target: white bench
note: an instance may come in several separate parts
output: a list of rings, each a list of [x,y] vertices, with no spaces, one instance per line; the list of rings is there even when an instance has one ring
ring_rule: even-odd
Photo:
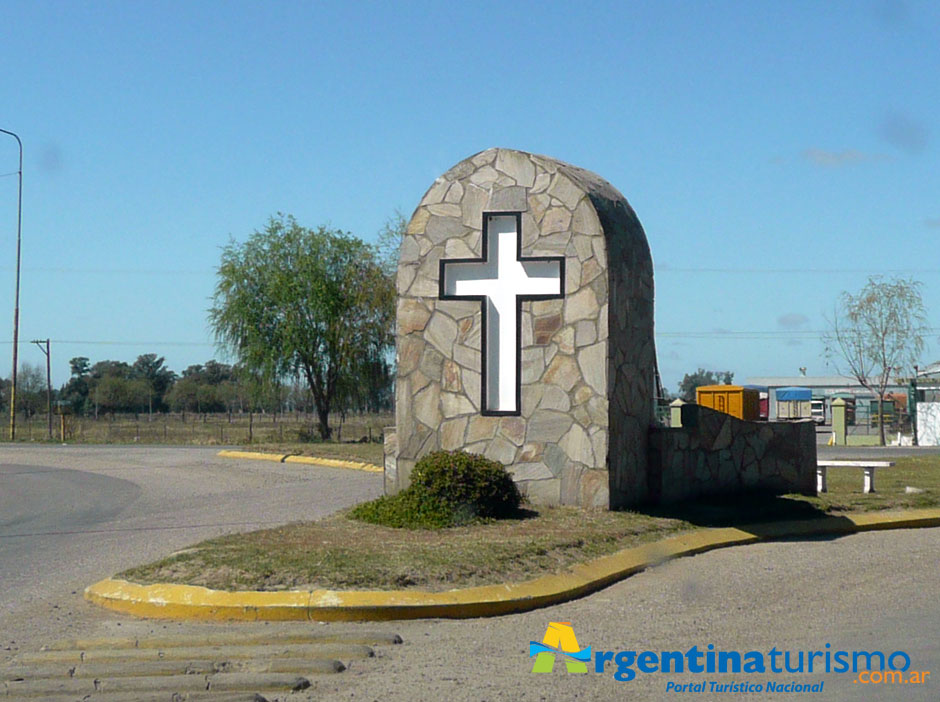
[[[823,493],[827,492],[827,472],[829,467],[858,467],[863,469],[864,476],[863,493],[875,493],[874,477],[876,468],[881,468],[890,467],[896,464],[892,461],[870,461],[848,460],[817,460],[817,493]]]

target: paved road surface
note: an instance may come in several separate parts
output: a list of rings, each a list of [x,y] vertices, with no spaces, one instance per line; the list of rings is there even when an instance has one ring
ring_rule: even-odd
[[[47,638],[70,623],[64,613],[85,607],[79,595],[86,585],[139,563],[151,561],[205,538],[323,516],[338,509],[378,495],[382,488],[379,474],[268,462],[217,458],[217,449],[132,447],[36,447],[9,444],[0,449],[0,662],[10,641],[30,642]]]
[[[65,636],[171,635],[210,631],[273,632],[298,626],[323,631],[380,630],[402,634],[404,645],[383,648],[367,665],[352,662],[345,674],[315,677],[312,689],[289,700],[477,701],[486,700],[655,700],[684,698],[684,694],[665,693],[666,682],[741,681],[743,676],[640,674],[634,682],[618,683],[611,674],[568,675],[560,665],[549,675],[532,675],[527,643],[541,639],[548,621],[571,621],[581,646],[601,650],[682,650],[713,644],[722,650],[824,651],[827,642],[834,649],[908,651],[915,669],[930,670],[933,676],[925,686],[875,686],[853,683],[854,675],[758,675],[743,679],[753,682],[825,682],[824,694],[695,695],[695,699],[811,699],[844,701],[940,699],[940,528],[859,534],[841,538],[769,543],[720,550],[663,564],[581,600],[528,613],[487,620],[393,622],[381,624],[193,624],[136,620],[95,608],[79,598],[80,587],[128,565],[153,558],[214,533],[251,528],[266,521],[288,520],[303,512],[313,516],[379,491],[377,476],[346,471],[306,472],[286,466],[220,460],[210,451],[184,449],[67,449],[5,453],[5,472],[23,472],[18,466],[73,467],[107,480],[121,511],[75,489],[82,479],[52,474],[44,478],[77,495],[74,500],[50,499],[49,503],[72,511],[81,527],[61,535],[56,515],[33,516],[14,506],[17,524],[0,526],[0,659]],[[11,553],[37,575],[33,579],[7,569]],[[33,536],[11,537],[26,519],[32,519]],[[0,495],[15,476],[1,475]],[[39,487],[21,489],[35,496]],[[39,579],[39,589],[24,585]],[[88,485],[103,486],[90,476]]]

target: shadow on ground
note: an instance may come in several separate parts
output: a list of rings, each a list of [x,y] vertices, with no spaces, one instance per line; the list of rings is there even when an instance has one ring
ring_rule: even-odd
[[[781,496],[757,493],[748,493],[733,496],[707,497],[674,504],[649,506],[636,509],[639,513],[656,517],[680,519],[700,527],[734,527],[764,538],[773,538],[785,530],[788,538],[799,538],[802,531],[817,537],[820,526],[834,535],[856,531],[854,523],[847,518],[828,514],[822,509],[804,500]]]

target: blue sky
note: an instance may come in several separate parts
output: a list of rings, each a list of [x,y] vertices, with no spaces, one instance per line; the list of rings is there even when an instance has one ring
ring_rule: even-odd
[[[818,336],[841,290],[859,290],[869,274],[900,274],[921,280],[933,334],[924,361],[940,358],[940,151],[940,4],[927,2],[432,2],[54,2],[10,0],[0,23],[0,127],[19,133],[25,145],[20,359],[37,364],[44,356],[28,340],[52,337],[53,383],[65,383],[71,356],[132,361],[141,353],[158,352],[175,371],[219,355],[206,322],[220,249],[232,237],[241,242],[276,212],[293,213],[303,225],[329,224],[371,241],[396,208],[409,215],[435,178],[462,158],[495,145],[550,155],[598,173],[626,195],[646,228],[656,267],[657,347],[664,380],[673,391],[684,373],[699,367],[733,370],[736,376],[829,373]],[[16,143],[0,134],[0,343],[0,370],[7,376],[12,336],[16,204]]]

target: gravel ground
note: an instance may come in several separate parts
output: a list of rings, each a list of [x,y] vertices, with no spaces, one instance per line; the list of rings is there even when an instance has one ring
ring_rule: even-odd
[[[358,676],[354,668],[342,677],[317,680],[309,699],[494,701],[499,700],[670,700],[676,693],[666,694],[666,683],[717,681],[824,682],[824,694],[808,696],[814,700],[938,700],[940,692],[940,652],[936,633],[940,630],[940,586],[937,581],[940,529],[864,533],[835,539],[771,543],[732,548],[676,560],[633,577],[579,601],[523,614],[488,620],[399,622],[395,628],[406,644],[386,651],[379,665]],[[641,674],[631,682],[619,683],[609,674],[568,675],[559,664],[551,675],[532,675],[527,642],[541,639],[548,621],[570,621],[581,646],[601,650],[687,650],[694,644],[704,651],[710,643],[720,650],[824,651],[828,642],[834,650],[904,650],[912,657],[911,670],[932,670],[937,678],[923,686],[854,684],[855,675],[709,675]],[[703,694],[696,699],[737,699],[741,694]],[[774,693],[773,699],[806,698],[804,694]],[[766,692],[745,697],[763,700]]]
[[[366,629],[400,633],[405,644],[380,648],[376,659],[352,665],[341,675],[316,677],[309,692],[289,696],[291,700],[381,700],[470,702],[504,700],[657,700],[679,698],[688,693],[666,693],[666,682],[824,682],[823,694],[700,694],[698,699],[928,700],[940,699],[936,678],[922,686],[860,685],[851,674],[736,675],[640,674],[632,682],[616,682],[612,673],[572,675],[559,664],[553,674],[532,675],[528,641],[541,641],[548,621],[571,621],[580,645],[598,650],[681,650],[713,644],[720,650],[824,651],[828,642],[834,650],[905,650],[912,659],[911,669],[930,670],[940,679],[940,584],[940,529],[871,532],[838,538],[768,543],[726,549],[666,563],[577,601],[524,614],[484,620],[427,620],[373,624],[196,624],[136,620],[93,607],[80,599],[80,587],[132,563],[148,560],[212,533],[251,528],[270,518],[289,520],[291,510],[326,511],[378,492],[377,476],[348,472],[312,479],[308,473],[291,474],[286,466],[224,461],[195,449],[109,450],[68,448],[52,454],[4,454],[4,464],[65,465],[141,484],[140,494],[98,533],[81,532],[55,549],[36,535],[46,580],[10,590],[7,560],[2,558],[0,642],[0,658],[62,637],[190,633],[216,629],[228,631],[274,631],[298,626],[342,630]],[[174,529],[188,520],[204,525]],[[137,523],[151,524],[147,531],[135,531]],[[0,549],[14,539],[0,537]]]
[[[569,675],[559,663],[552,674],[533,675],[528,641],[541,641],[548,621],[570,621],[581,645],[595,650],[685,651],[695,644],[704,651],[710,643],[725,651],[824,651],[828,642],[834,650],[905,650],[912,659],[911,670],[940,671],[940,600],[936,583],[940,528],[863,533],[842,538],[779,542],[736,547],[676,560],[649,570],[575,602],[502,618],[349,624],[202,624],[133,620],[80,603],[61,619],[86,636],[135,636],[185,634],[210,631],[280,631],[296,628],[341,631],[366,630],[401,634],[403,645],[378,647],[376,659],[352,662],[341,675],[312,677],[312,689],[280,699],[284,702],[323,700],[438,702],[597,700],[679,700],[692,693],[666,693],[667,682],[824,683],[823,694],[694,694],[694,699],[808,699],[867,702],[872,700],[935,701],[940,697],[936,678],[921,686],[856,684],[854,674],[762,674],[748,675],[640,674],[631,682],[616,682],[611,668],[606,674]]]

